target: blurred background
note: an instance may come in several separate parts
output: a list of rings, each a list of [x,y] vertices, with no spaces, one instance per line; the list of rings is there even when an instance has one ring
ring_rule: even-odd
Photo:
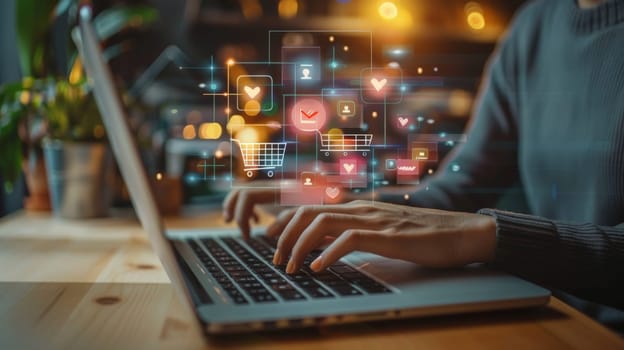
[[[209,94],[222,90],[227,82],[225,66],[230,58],[239,61],[264,61],[268,57],[280,57],[282,45],[311,46],[331,47],[339,47],[338,58],[348,55],[350,67],[356,72],[370,65],[371,55],[375,66],[396,66],[401,68],[404,77],[414,78],[413,88],[404,97],[400,112],[422,114],[425,125],[429,119],[435,122],[437,132],[461,133],[469,117],[485,63],[522,1],[406,0],[385,1],[371,0],[279,0],[101,1],[94,1],[95,13],[102,18],[100,29],[110,64],[125,101],[131,106],[130,123],[137,136],[146,169],[158,181],[175,178],[174,192],[168,194],[187,204],[207,202],[218,195],[198,166],[206,154],[222,154],[219,141],[227,140],[210,125],[225,116],[225,100]],[[24,78],[33,77],[47,82],[41,87],[46,112],[29,112],[47,115],[41,126],[9,118],[11,95],[3,100],[2,121],[7,125],[14,121],[16,127],[4,133],[1,128],[2,146],[20,144],[20,164],[31,163],[38,145],[33,135],[44,132],[48,138],[82,142],[103,140],[101,125],[97,120],[88,125],[70,118],[52,119],[53,113],[68,114],[69,107],[61,107],[59,95],[72,96],[71,89],[58,84],[67,80],[73,88],[80,80],[79,67],[71,50],[72,1],[56,1],[47,6],[39,5],[59,15],[42,30],[42,40],[49,54],[39,61],[42,71],[24,69],[24,28],[36,25],[25,23],[18,0],[4,0],[0,5],[0,85],[22,82],[16,104],[37,106],[37,84],[25,83]],[[26,185],[21,171],[14,177],[10,170],[11,158],[4,158],[0,182],[5,184],[0,192],[0,217],[28,205],[37,208],[36,203],[26,201],[35,185]],[[114,170],[112,175],[101,180],[113,189],[112,206],[128,206],[127,194]],[[285,33],[290,31],[310,31],[317,34],[278,35],[273,45],[268,43],[272,32]],[[46,99],[49,83],[49,77],[54,77],[54,98]],[[88,99],[84,99],[79,115],[88,109]],[[54,158],[52,151],[47,151],[46,160]],[[40,53],[31,49],[30,55],[36,58]],[[113,169],[104,159],[102,166]],[[449,151],[442,148],[440,158]],[[89,96],[82,89],[79,96]],[[212,176],[219,175],[212,166]],[[41,18],[52,18],[44,12]],[[368,32],[372,32],[372,53],[370,38]],[[111,14],[111,9],[124,9]]]

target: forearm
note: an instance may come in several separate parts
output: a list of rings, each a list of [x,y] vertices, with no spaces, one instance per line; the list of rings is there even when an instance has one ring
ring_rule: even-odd
[[[621,308],[624,304],[624,288],[620,287],[620,280],[624,274],[624,229],[623,225],[608,227],[586,224],[564,223],[543,218],[488,209],[483,209],[478,212],[494,217],[496,221],[496,246],[492,266],[518,275],[532,281],[569,292],[587,299]]]

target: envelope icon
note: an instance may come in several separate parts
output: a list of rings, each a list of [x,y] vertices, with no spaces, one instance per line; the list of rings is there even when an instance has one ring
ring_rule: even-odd
[[[318,116],[319,112],[312,109],[308,109],[300,108],[299,110],[299,114],[301,123],[306,124],[315,124],[316,122],[316,117]]]

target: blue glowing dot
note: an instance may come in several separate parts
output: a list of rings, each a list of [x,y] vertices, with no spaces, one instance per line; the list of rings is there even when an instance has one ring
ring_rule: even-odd
[[[371,166],[376,166],[378,164],[377,160],[372,160],[371,162]]]
[[[331,68],[336,69],[338,67],[338,63],[336,61],[332,61],[334,62],[331,62]]]
[[[215,90],[217,89],[217,84],[213,83],[210,84],[210,89],[214,91]]]
[[[452,141],[448,141],[447,140],[446,145],[451,147],[454,146],[454,142]]]
[[[424,121],[424,117],[420,116],[418,116],[417,119],[418,122],[423,122]]]
[[[400,89],[403,93],[404,92],[407,91],[407,87],[404,85],[402,85]]]
[[[414,131],[416,128],[416,126],[412,124],[411,125],[410,124],[408,128],[410,131]]]
[[[454,172],[459,172],[461,168],[460,167],[458,164],[454,164],[451,166],[451,170]]]
[[[442,138],[445,138],[446,137],[446,133],[444,132],[442,132],[438,135]]]
[[[361,125],[362,130],[368,130],[368,124],[365,123]]]
[[[328,92],[332,95],[335,95],[336,93],[337,92],[333,89],[332,89]]]
[[[210,70],[214,70],[214,66],[211,65],[209,68]]]

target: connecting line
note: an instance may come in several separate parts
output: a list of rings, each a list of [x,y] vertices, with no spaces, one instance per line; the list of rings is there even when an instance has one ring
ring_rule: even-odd
[[[335,62],[335,45],[333,45],[332,48],[332,60],[331,64],[332,74],[332,87],[335,87],[335,66],[334,68]]]
[[[210,80],[211,85],[210,87],[212,91],[212,86],[214,86],[214,57],[215,56],[211,55],[210,60]],[[213,118],[213,122],[216,122],[216,96],[213,96],[212,101]]]
[[[386,99],[387,97],[385,93],[384,96],[384,146],[387,145],[386,137],[387,133],[387,120],[386,116],[387,110]]]
[[[372,177],[371,181],[372,185],[371,192],[371,198],[372,204],[374,207],[375,203],[375,177],[374,175],[376,170],[374,165],[373,167],[372,165]],[[376,148],[372,147],[371,152],[371,158],[372,160],[376,160],[375,155],[375,149]],[[379,162],[376,163],[379,164]]]
[[[224,165],[219,164],[216,164],[216,160],[213,156],[213,163],[212,165],[208,165],[206,161],[206,159],[204,159],[202,163],[197,165],[199,167],[203,168],[203,180],[208,180],[206,172],[206,168],[211,167],[212,167],[213,171],[212,181],[216,180],[216,167],[224,167]]]
[[[227,103],[226,107],[228,119],[231,114],[230,103],[230,64],[228,63],[226,63],[227,67],[226,82],[227,102],[225,103]]]

